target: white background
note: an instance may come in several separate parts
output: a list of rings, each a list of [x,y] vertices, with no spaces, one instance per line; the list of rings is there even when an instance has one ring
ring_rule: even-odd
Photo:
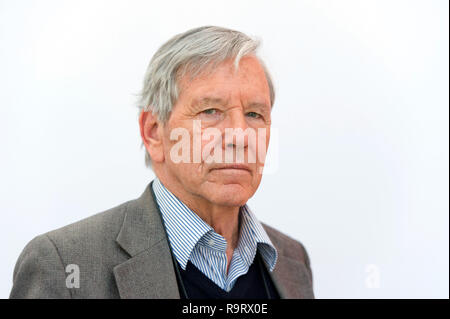
[[[23,247],[35,236],[89,216],[139,196],[154,176],[144,165],[144,153],[140,145],[134,94],[138,92],[149,60],[160,45],[175,34],[203,25],[216,25],[237,29],[262,40],[261,53],[273,75],[278,92],[273,114],[273,127],[279,130],[278,144],[271,145],[271,154],[278,147],[278,169],[265,177],[250,206],[260,219],[304,243],[311,257],[316,298],[449,298],[449,154],[448,150],[449,108],[449,4],[447,0],[425,1],[343,1],[129,1],[25,1],[1,0],[0,5],[0,198],[2,255],[0,269],[0,297],[8,298],[15,263]]]

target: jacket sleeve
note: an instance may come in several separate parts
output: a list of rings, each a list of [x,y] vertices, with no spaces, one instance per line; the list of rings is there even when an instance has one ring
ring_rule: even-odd
[[[13,286],[10,295],[10,299],[23,298],[32,298],[43,299],[47,298],[56,299],[63,299],[71,298],[70,290],[66,286],[66,275],[64,265],[55,245],[46,234],[36,237],[28,243],[20,255],[15,267],[13,277]]]

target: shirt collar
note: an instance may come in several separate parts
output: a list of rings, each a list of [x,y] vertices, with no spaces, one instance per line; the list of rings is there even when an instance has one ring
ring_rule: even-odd
[[[210,246],[210,248],[225,251],[226,247],[226,241],[221,235],[216,233],[213,228],[204,221],[165,187],[157,177],[152,184],[156,199],[159,206],[172,250],[180,266],[185,270],[191,255],[197,244]],[[257,247],[260,251],[262,257],[271,272],[274,268],[277,260],[277,251],[261,224],[247,205],[241,206],[240,215],[241,220],[240,231],[237,249],[241,257],[246,263],[250,267],[256,254]]]
[[[278,257],[277,251],[263,227],[254,214],[250,209],[248,205],[241,206],[241,223],[240,236],[237,248],[239,251],[241,256],[250,268],[256,253],[258,247],[263,259],[271,272],[274,268]]]

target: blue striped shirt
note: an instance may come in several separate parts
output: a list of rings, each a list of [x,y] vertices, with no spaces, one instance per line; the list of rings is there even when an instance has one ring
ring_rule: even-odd
[[[160,208],[171,248],[178,262],[184,271],[189,260],[195,266],[206,276],[221,288],[228,292],[232,289],[237,279],[247,273],[256,255],[258,249],[269,271],[273,271],[277,260],[277,252],[264,229],[247,205],[242,206],[240,210],[241,227],[237,246],[234,250],[227,275],[226,240],[174,195],[161,183],[159,179],[155,177],[153,188],[157,202]]]

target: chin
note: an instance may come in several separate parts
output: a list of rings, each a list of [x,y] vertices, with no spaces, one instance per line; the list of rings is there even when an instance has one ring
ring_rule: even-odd
[[[211,201],[219,205],[228,206],[241,206],[246,203],[253,193],[246,187],[244,187],[239,184],[225,184],[227,185],[222,185],[215,187],[210,191],[214,192],[210,194]]]

